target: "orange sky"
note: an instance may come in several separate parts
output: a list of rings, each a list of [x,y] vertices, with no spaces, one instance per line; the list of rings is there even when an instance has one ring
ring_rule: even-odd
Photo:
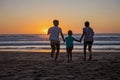
[[[78,0],[1,0],[0,3],[0,34],[44,34],[48,31],[46,30],[53,25],[52,21],[55,19],[57,19],[60,21],[60,25],[58,25],[62,28],[63,32],[64,33],[68,33],[66,32],[70,29],[73,30],[73,33],[82,33],[82,28],[84,27],[84,23],[85,21],[89,21],[92,28],[94,29],[95,33],[120,33],[120,4],[119,6],[120,0]]]

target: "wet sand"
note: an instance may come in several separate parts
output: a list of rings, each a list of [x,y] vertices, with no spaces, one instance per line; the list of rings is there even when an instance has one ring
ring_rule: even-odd
[[[73,51],[73,61],[69,63],[67,63],[67,54],[65,53],[60,53],[57,62],[54,62],[54,59],[50,57],[50,53],[34,52],[0,52],[0,80],[120,80],[120,52],[94,52],[92,61],[83,61],[82,59],[83,53],[74,53]]]

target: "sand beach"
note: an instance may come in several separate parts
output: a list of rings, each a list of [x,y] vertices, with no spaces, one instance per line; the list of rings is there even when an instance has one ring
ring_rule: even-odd
[[[2,51],[1,53],[0,51],[0,80],[120,80],[120,53],[118,52],[94,52],[92,61],[83,61],[82,58],[83,54],[82,52],[78,53],[73,52],[73,61],[69,63],[67,63],[67,54],[64,52],[59,54],[58,61],[54,63],[54,59],[50,57],[50,53],[40,52],[19,52],[15,51],[15,52],[6,51]]]

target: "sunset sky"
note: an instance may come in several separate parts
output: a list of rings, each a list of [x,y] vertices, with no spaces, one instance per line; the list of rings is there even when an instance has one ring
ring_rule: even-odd
[[[73,32],[74,33],[82,33],[82,28],[84,27],[84,23],[85,21],[89,21],[91,26],[94,30],[95,33],[120,33],[120,0],[0,0],[0,34],[44,34],[48,31],[46,30],[53,25],[52,21],[55,19],[57,19],[60,21],[60,25],[58,25],[62,28],[63,32],[63,33],[67,33],[67,32],[70,28]]]

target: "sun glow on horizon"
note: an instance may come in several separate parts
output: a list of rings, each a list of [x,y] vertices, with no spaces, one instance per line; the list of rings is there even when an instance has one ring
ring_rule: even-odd
[[[48,29],[46,28],[41,30],[43,31],[40,33],[44,34],[47,34]]]

